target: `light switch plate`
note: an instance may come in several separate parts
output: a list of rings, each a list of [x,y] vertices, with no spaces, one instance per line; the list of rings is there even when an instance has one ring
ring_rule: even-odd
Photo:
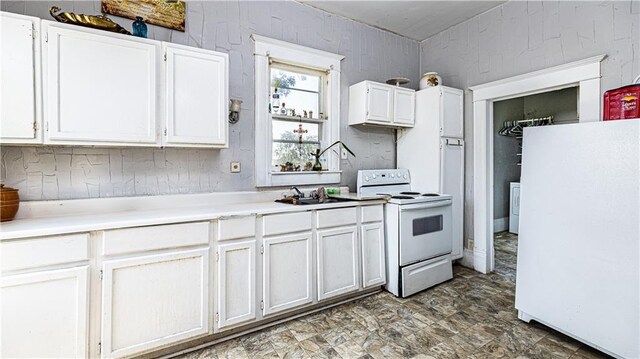
[[[231,173],[237,173],[241,172],[241,166],[240,162],[231,162],[230,169]]]
[[[341,151],[341,159],[343,160],[347,160],[348,158],[348,154],[346,149],[342,148]]]

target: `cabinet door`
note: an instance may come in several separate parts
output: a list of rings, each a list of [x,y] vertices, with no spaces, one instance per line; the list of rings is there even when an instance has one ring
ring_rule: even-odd
[[[217,254],[218,265],[217,272],[217,309],[217,327],[222,328],[256,319],[255,303],[256,291],[255,255],[256,239],[219,244]]]
[[[228,55],[221,53],[189,47],[164,43],[166,58],[166,101],[165,106],[166,128],[165,145],[207,145],[211,147],[227,147],[228,105]]]
[[[41,130],[40,62],[39,43],[33,39],[39,32],[40,19],[3,12],[1,12],[1,41],[2,45],[0,81],[1,102],[0,127],[2,143],[41,143]]]
[[[464,135],[463,112],[463,90],[444,87],[441,90],[441,111],[440,115],[441,121],[441,136],[444,137],[458,138],[462,139]]]
[[[157,347],[187,339],[208,333],[209,323],[209,249],[193,250],[107,261],[103,263],[102,313],[102,357],[118,357],[127,356]]]
[[[393,120],[393,87],[381,84],[367,83],[367,111],[366,116],[367,120],[381,122],[391,123]]]
[[[264,239],[263,276],[263,289],[264,315],[273,314],[304,305],[312,302],[312,287],[313,283],[312,270],[312,259],[311,232]]]
[[[318,255],[317,270],[318,300],[322,300],[346,293],[358,290],[359,286],[357,235],[357,231],[355,226],[319,231],[317,233],[317,251]]]
[[[384,232],[382,222],[368,224],[362,225],[361,230],[363,283],[362,284],[363,288],[367,288],[373,286],[379,286],[386,283],[385,262]]]
[[[45,44],[46,58],[45,76],[47,109],[45,116],[48,128],[45,141],[52,143],[125,144],[156,144],[157,90],[159,43],[153,41],[85,29],[77,30],[43,21],[48,40]]]
[[[463,257],[463,234],[464,220],[463,216],[464,206],[464,141],[460,139],[443,139],[441,142],[441,193],[452,194],[452,231],[453,235],[452,252],[452,259],[458,259]]]
[[[88,274],[89,270],[88,266],[3,277],[0,281],[0,299],[2,315],[0,357],[7,358],[83,358],[88,357],[88,303],[89,293]]]
[[[409,89],[399,88],[394,88],[394,123],[396,124],[413,126],[415,122],[415,91]]]

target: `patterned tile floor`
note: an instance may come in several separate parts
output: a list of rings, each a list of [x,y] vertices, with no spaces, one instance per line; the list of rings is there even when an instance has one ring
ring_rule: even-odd
[[[405,299],[400,299],[384,292],[219,344],[182,356],[183,359],[218,358],[460,358],[480,359],[497,358],[606,358],[608,357],[570,338],[536,323],[529,324],[519,321],[514,307],[515,275],[515,247],[518,241],[506,236],[496,240],[496,257],[502,251],[506,259],[500,271],[507,274],[496,273],[485,275],[460,266],[454,266],[454,279]]]
[[[502,275],[505,278],[515,283],[516,277],[516,262],[518,238],[517,234],[510,233],[506,231],[504,232],[496,233],[494,237],[495,263],[495,273]]]

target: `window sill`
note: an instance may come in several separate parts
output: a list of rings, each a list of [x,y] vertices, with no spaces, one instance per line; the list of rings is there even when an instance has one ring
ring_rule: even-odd
[[[271,186],[302,185],[331,184],[340,183],[341,177],[341,171],[302,171],[298,172],[270,172]]]

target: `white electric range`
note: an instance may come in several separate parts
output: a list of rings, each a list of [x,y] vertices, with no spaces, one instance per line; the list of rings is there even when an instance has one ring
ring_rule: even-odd
[[[423,193],[411,188],[411,180],[409,171],[405,169],[388,169],[386,170],[362,170],[358,172],[357,183],[357,194],[360,196],[385,194],[388,198],[388,202],[385,206],[385,239],[387,278],[385,289],[399,297],[406,297],[453,278],[451,256],[453,235],[452,230],[452,196],[446,194],[430,193]]]

